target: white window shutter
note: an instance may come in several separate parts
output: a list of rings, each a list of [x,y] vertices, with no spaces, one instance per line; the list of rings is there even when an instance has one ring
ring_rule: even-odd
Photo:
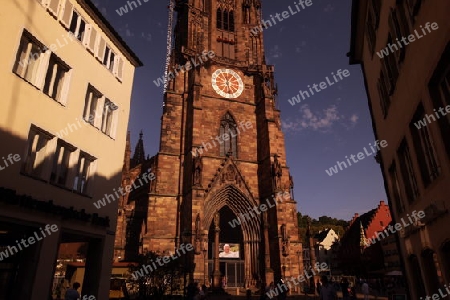
[[[89,25],[90,29],[90,36],[88,46],[88,50],[92,52],[90,53],[95,53],[96,47],[97,34],[97,30],[92,26],[94,25]]]
[[[61,0],[48,0],[48,1],[46,6],[49,12],[56,17],[58,17],[58,13],[60,8],[60,1],[63,1]]]
[[[113,113],[113,118],[111,127],[110,136],[111,138],[116,139],[117,133],[118,124],[119,116],[119,109],[115,109]]]
[[[94,185],[95,176],[97,169],[98,160],[96,159],[90,163],[88,174],[88,183],[87,188],[85,193],[89,196],[93,196],[94,188],[93,189]]]
[[[118,61],[116,67],[117,65],[117,75],[116,75],[118,79],[123,80],[123,75],[124,61],[122,57],[120,56],[118,56]]]
[[[96,57],[97,57],[102,63],[105,52],[106,42],[102,36],[100,36],[99,41],[98,49]]]
[[[65,0],[65,4],[61,4],[62,9],[60,11],[60,22],[67,30],[70,26],[70,24],[72,16],[73,8],[73,4],[69,1],[71,0]]]
[[[86,27],[85,32],[83,36],[83,40],[82,43],[87,49],[89,46],[89,42],[92,30],[92,26],[88,24],[86,24]]]
[[[68,100],[68,94],[71,78],[73,70],[72,69],[65,73],[64,80],[63,85],[64,83],[62,90],[59,102],[63,105],[66,105]]]
[[[36,76],[35,81],[35,85],[41,90],[44,86],[45,80],[49,65],[50,55],[51,57],[51,52],[49,49],[40,55],[39,62],[39,67],[38,67]]]
[[[104,110],[105,96],[101,96],[103,97],[98,98],[97,105],[95,111],[94,127],[101,129],[102,121]]]

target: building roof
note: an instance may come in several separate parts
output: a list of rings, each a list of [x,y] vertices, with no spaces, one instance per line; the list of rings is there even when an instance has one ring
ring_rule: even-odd
[[[125,42],[122,38],[114,28],[101,13],[94,4],[91,0],[77,0],[80,5],[85,8],[87,13],[95,20],[99,22],[97,25],[99,25],[111,39],[114,43],[125,55],[136,68],[144,65],[137,56]]]
[[[318,242],[322,242],[328,235],[331,230],[331,227],[330,229],[326,229],[321,231],[318,233],[314,235],[314,237]]]
[[[355,216],[352,220],[349,227],[344,234],[342,240],[346,240],[348,239],[352,241],[357,241],[359,244],[360,236],[360,223],[364,227],[362,228],[367,229],[371,222],[377,211],[377,209],[378,208],[370,210],[370,211],[359,216],[360,215],[355,215]]]

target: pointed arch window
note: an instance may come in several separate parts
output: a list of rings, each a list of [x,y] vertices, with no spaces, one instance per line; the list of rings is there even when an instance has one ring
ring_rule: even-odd
[[[223,26],[222,21],[222,12],[221,8],[218,8],[217,10],[217,14],[216,19],[217,17],[217,23],[216,27],[219,29],[220,29],[224,28],[221,26]]]
[[[223,11],[222,8],[218,8],[216,14],[216,27],[223,30],[227,31],[234,32],[235,28],[234,17],[234,11],[231,9],[229,10],[225,8]]]
[[[220,126],[220,138],[222,143],[220,145],[220,156],[225,156],[230,150],[232,156],[236,158],[237,156],[237,135],[238,135],[236,123],[230,113],[226,113],[226,115],[222,118]]]
[[[225,8],[223,15],[223,29],[227,31],[229,30],[229,13]]]
[[[234,26],[235,28],[234,23],[234,13],[235,12],[231,11],[229,13],[229,31],[234,32],[235,29]]]

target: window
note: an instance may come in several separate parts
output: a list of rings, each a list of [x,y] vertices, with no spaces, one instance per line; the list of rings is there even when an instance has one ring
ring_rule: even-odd
[[[217,39],[218,42],[216,55],[219,56],[228,58],[233,59],[235,59],[235,45],[236,43],[235,38],[235,34],[231,32],[221,31]]]
[[[90,85],[89,85],[86,96],[84,110],[83,114],[84,120],[94,126],[95,126],[96,114],[99,98],[101,98],[102,94],[95,89],[95,88]]]
[[[400,168],[407,197],[409,203],[413,202],[419,194],[416,180],[413,167],[409,148],[407,143],[405,139],[404,139],[401,144],[398,151],[398,155],[400,164]]]
[[[104,55],[102,59],[102,64],[104,65],[112,72],[114,71],[115,53],[112,51],[110,47],[106,45],[105,47],[105,51]]]
[[[441,133],[441,137],[448,155],[450,158],[450,113],[446,108],[450,103],[450,43],[448,43],[429,83],[430,96],[431,96],[434,108],[441,117],[437,120]]]
[[[229,30],[229,14],[227,10],[224,10],[223,17],[223,29],[227,31]]]
[[[233,10],[224,9],[218,8],[216,14],[216,27],[223,30],[227,31],[234,32],[235,28],[234,19],[234,14]]]
[[[80,153],[76,169],[76,175],[74,181],[73,190],[78,192],[82,194],[88,194],[88,187],[91,180],[90,176],[91,174],[91,169],[95,158],[84,152],[80,152]]]
[[[390,106],[390,97],[387,86],[388,84],[384,70],[382,69],[380,73],[380,77],[377,84],[380,100],[380,104],[383,115],[386,119],[387,113],[388,115],[388,110]]]
[[[72,12],[72,16],[69,28],[69,30],[79,41],[83,41],[84,37],[84,34],[86,30],[86,23],[82,18],[80,14],[74,10]]]
[[[374,17],[370,14],[369,13],[368,20],[368,21],[366,25],[367,35],[367,40],[369,45],[369,49],[372,56],[373,56],[376,44],[376,31],[375,31],[373,23],[374,23],[373,18]]]
[[[13,72],[45,93],[55,100],[65,105],[67,92],[69,86],[70,74],[70,68],[60,59],[43,45],[27,31],[24,31],[21,40],[17,54]]]
[[[223,142],[220,145],[220,156],[225,156],[229,151],[233,157],[237,157],[237,127],[235,122],[233,118],[230,113],[226,113],[224,117],[221,122],[220,129],[220,136]],[[223,138],[227,136],[229,138]]]
[[[391,39],[389,43],[394,47],[390,50],[395,49],[391,55],[395,56],[397,63],[398,64],[399,64],[403,61],[405,54],[405,48],[406,46],[401,44],[401,42],[400,42],[402,37],[408,37],[403,34],[402,35],[402,30],[401,30],[397,16],[397,14],[396,10],[392,9],[391,9],[388,22],[389,22],[389,27],[390,37]]]
[[[58,140],[56,150],[53,159],[53,163],[52,170],[50,176],[50,182],[59,185],[66,186],[68,173],[69,169],[69,164],[72,153],[77,149],[71,145],[66,143],[61,140]]]
[[[234,13],[235,12],[231,11],[229,13],[229,31],[234,32],[235,28],[234,21]]]
[[[63,63],[56,55],[52,53],[50,57],[50,60],[45,79],[45,83],[44,85],[43,92],[55,100],[59,102],[63,102],[63,88],[67,80],[69,70],[68,66]]]
[[[399,74],[398,66],[396,56],[391,54],[390,54],[382,60],[382,68],[384,68],[386,78],[387,82],[386,82],[388,89],[389,95],[392,95],[394,92]],[[391,35],[389,32],[387,45],[393,45],[393,40]]]
[[[438,165],[436,152],[433,139],[430,133],[428,126],[422,126],[419,130],[415,125],[418,121],[427,120],[431,121],[436,119],[434,114],[427,115],[425,119],[425,114],[423,106],[420,104],[410,124],[410,129],[412,136],[415,150],[417,154],[416,157],[419,164],[423,182],[425,187],[426,187],[438,177],[440,173],[440,168]]]
[[[405,209],[403,202],[401,198],[400,187],[399,185],[397,171],[395,161],[390,167],[388,173],[389,171],[389,190],[391,191],[393,198],[394,205],[397,212],[397,214],[401,214]]]
[[[113,118],[116,111],[118,107],[112,102],[106,98],[105,102],[102,117],[102,122],[101,131],[106,134],[110,136],[112,135],[112,130]]]
[[[106,45],[105,52],[102,63],[104,63],[102,64],[106,66],[108,65],[109,57],[111,51],[109,47],[107,46]]]
[[[371,53],[373,55],[376,44],[376,30],[378,29],[380,18],[381,0],[371,0],[369,4],[368,21],[366,26],[368,35],[368,40]]]
[[[13,71],[19,76],[35,86],[38,86],[38,75],[40,63],[43,59],[44,54],[46,48],[33,37],[28,32],[24,31],[23,35],[22,35],[18,51],[16,56],[16,60]]]
[[[33,125],[32,126],[29,133],[27,151],[26,158],[23,163],[22,172],[28,175],[42,179],[46,179],[45,173],[45,169],[48,164],[48,157],[47,153],[49,153],[48,148],[49,142],[54,136],[45,131]]]
[[[111,51],[109,59],[108,69],[112,72],[114,71],[114,68],[115,56],[114,52]]]
[[[219,29],[223,29],[222,20],[222,11],[220,7],[219,9],[218,7],[216,16],[217,22],[216,27]]]
[[[422,2],[422,0],[405,0],[407,4],[410,17],[412,21],[413,24],[415,19],[420,9]]]

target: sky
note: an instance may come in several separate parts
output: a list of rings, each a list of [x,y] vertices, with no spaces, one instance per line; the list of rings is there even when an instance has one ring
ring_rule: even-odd
[[[288,165],[294,180],[294,197],[298,204],[298,211],[314,218],[325,215],[349,221],[355,213],[362,214],[376,207],[382,199],[387,201],[379,164],[375,163],[374,155],[367,155],[362,159],[354,158],[351,164],[331,176],[325,172],[340,162],[367,149],[368,154],[372,153],[369,144],[375,143],[361,68],[357,65],[349,65],[347,54],[350,49],[351,0],[312,0],[312,5],[263,31],[267,64],[275,65],[275,79],[278,84],[278,100],[285,138]],[[139,1],[143,4],[121,16],[116,12],[128,1],[92,0],[95,4],[145,65],[136,70],[132,95],[129,127],[133,150],[142,129],[146,154],[155,155],[159,149],[160,121],[162,110],[162,89],[152,82],[163,75],[165,62],[168,14],[168,0]],[[294,0],[262,0],[263,19],[268,20],[270,16],[294,8]],[[299,90],[308,91],[310,86],[326,81],[327,76],[333,84],[292,106],[288,100],[297,95]],[[333,79],[332,72],[336,74],[339,69],[348,70],[347,77]]]

